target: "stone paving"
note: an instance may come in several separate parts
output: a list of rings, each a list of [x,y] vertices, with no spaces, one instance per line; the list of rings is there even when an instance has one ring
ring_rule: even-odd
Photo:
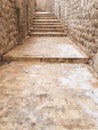
[[[81,59],[81,61],[82,63],[84,59],[85,60],[87,61],[87,56],[85,54],[81,53],[79,49],[75,47],[73,43],[72,45],[72,42],[68,39],[70,38],[64,37],[36,37],[28,39],[26,43],[17,47],[5,55],[4,58],[6,60],[25,59],[29,59],[42,58],[49,58],[51,60],[52,58],[56,59],[55,58],[63,59],[64,58],[65,60],[72,59],[70,60],[75,59]]]
[[[22,62],[14,62],[0,67],[0,130],[98,130],[98,80],[96,76],[88,67],[82,64],[56,64],[42,63]]]
[[[66,37],[31,37],[22,45],[20,45],[8,53],[3,56],[3,61],[11,61],[6,64],[0,67],[0,130],[98,130],[98,77],[94,73],[92,69],[83,63],[88,62],[89,58],[84,54]],[[38,17],[44,17],[46,15],[38,13]],[[56,27],[60,34],[61,34],[60,28],[56,24]],[[46,29],[48,30],[44,30],[44,34],[49,31],[48,29],[54,28],[50,27]],[[52,17],[51,14],[47,14],[50,16]],[[63,61],[64,63],[60,62]]]

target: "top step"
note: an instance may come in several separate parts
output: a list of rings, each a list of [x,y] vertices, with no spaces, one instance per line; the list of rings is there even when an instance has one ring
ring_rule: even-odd
[[[35,12],[35,14],[39,15],[40,14],[44,14],[42,15],[46,14],[44,15],[51,14],[51,12],[50,12]]]
[[[55,15],[53,13],[47,12],[35,12],[35,17],[41,17],[39,16],[44,17],[53,17]]]

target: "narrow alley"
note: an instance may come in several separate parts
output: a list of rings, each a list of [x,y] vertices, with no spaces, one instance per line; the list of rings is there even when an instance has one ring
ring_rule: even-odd
[[[70,2],[66,0],[48,0],[50,1],[42,0],[30,0],[32,1],[26,0],[14,1],[6,0],[1,0],[0,4],[1,12],[0,16],[1,22],[0,31],[1,29],[0,48],[0,64],[1,62],[0,71],[0,130],[98,130],[98,63],[98,59],[97,32],[97,27],[91,27],[94,25],[89,26],[92,20],[91,19],[95,20],[93,22],[98,22],[94,16],[87,18],[87,9],[91,11],[88,11],[92,16],[91,9],[92,6],[92,10],[98,13],[98,2],[94,1],[90,3],[90,0],[88,0],[88,3],[80,0],[70,0]],[[11,7],[10,11],[8,16],[4,15],[5,13]],[[81,6],[85,6],[86,3],[86,7],[81,10]],[[86,12],[86,15],[84,14],[81,13]],[[75,16],[76,11],[77,11],[77,15]],[[78,25],[80,21],[81,25]],[[81,32],[78,32],[80,28]],[[88,33],[85,35],[82,33]],[[82,17],[77,16],[78,14]],[[75,5],[75,7],[71,7]],[[83,40],[83,36],[85,37]]]

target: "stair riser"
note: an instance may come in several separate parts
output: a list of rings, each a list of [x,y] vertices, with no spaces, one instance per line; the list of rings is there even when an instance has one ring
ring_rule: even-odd
[[[45,37],[66,37],[68,35],[64,34],[45,34],[47,33],[43,34],[31,34],[33,33],[29,34],[32,36]]]
[[[60,22],[58,21],[33,21],[33,24],[60,24]]]
[[[47,25],[52,26],[61,26],[61,24],[57,23],[58,24],[54,23],[33,23],[32,26],[49,26]]]
[[[54,17],[35,17],[32,19],[36,19],[34,20],[39,19],[51,19],[49,20],[54,19],[56,20],[58,18]]]
[[[40,19],[46,18],[47,19],[52,18],[56,18],[57,20],[57,17],[51,16],[35,16],[33,17],[38,19],[42,18]]]
[[[36,17],[47,17],[45,18],[50,17],[57,17],[52,14],[37,14],[33,16]]]
[[[38,26],[36,27],[31,27],[30,30],[40,30],[38,31],[43,30],[47,31],[45,30],[53,31],[54,30],[59,31],[63,31],[65,30],[61,27],[49,27],[51,26],[47,27],[48,26],[44,27],[46,26],[41,27],[43,26],[39,27]]]
[[[32,25],[33,27],[38,28],[58,28],[56,29],[61,28],[63,27],[60,25]]]
[[[76,63],[74,64],[79,63],[88,63],[88,60],[90,59],[82,58],[54,58],[56,57],[52,58],[51,57],[49,58],[45,57],[47,58],[40,57],[42,58],[38,57],[33,57],[35,58],[31,57],[14,57],[16,58],[10,57],[4,57],[3,60],[6,61],[28,61],[37,62],[41,62],[54,63],[74,63],[72,64]]]
[[[63,30],[55,30],[57,29],[49,30],[41,30],[43,29],[38,30],[34,29],[35,30],[31,30],[29,31],[36,32],[52,32],[50,31],[55,32],[61,32],[61,33],[65,31]]]
[[[45,19],[35,19],[37,20],[33,20],[33,22],[61,22],[57,19],[53,19],[49,20]]]

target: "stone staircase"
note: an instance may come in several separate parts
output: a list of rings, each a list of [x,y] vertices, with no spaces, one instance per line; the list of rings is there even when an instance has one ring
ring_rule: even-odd
[[[42,12],[36,12],[33,20],[32,27],[30,29],[30,36],[46,36],[61,37],[65,37],[66,35],[66,33],[65,33],[63,28],[60,22],[56,16],[54,14],[50,13],[46,12],[48,13]]]
[[[3,56],[3,60],[6,61],[26,61],[39,62],[58,63],[88,63],[89,59],[85,54],[80,51],[68,37],[66,37],[66,33],[65,33],[63,28],[59,21],[54,14],[50,13],[40,12],[36,12],[33,20],[32,27],[30,28],[30,32],[31,38],[27,39],[28,40],[24,42],[26,43],[19,46],[18,46],[14,49]]]
[[[54,14],[49,13],[37,12],[36,11],[32,25],[31,29],[30,27],[30,32],[31,38],[27,39],[28,40],[24,42],[26,43],[19,46],[18,46],[14,49],[3,56],[3,60],[6,61],[27,61],[38,62],[59,63],[88,63],[89,59],[85,54],[80,51],[68,37],[66,37],[66,33],[65,33],[63,28],[59,21]]]
[[[53,15],[48,13],[44,14],[40,13],[36,13],[31,30],[31,37],[26,40],[24,44],[18,46],[6,54],[2,57],[4,61],[8,63],[0,67],[0,130],[61,130],[98,130],[98,82],[97,78],[90,67],[88,67],[86,63],[89,61],[89,58],[82,52],[74,44],[66,35],[61,25],[57,18]]]

